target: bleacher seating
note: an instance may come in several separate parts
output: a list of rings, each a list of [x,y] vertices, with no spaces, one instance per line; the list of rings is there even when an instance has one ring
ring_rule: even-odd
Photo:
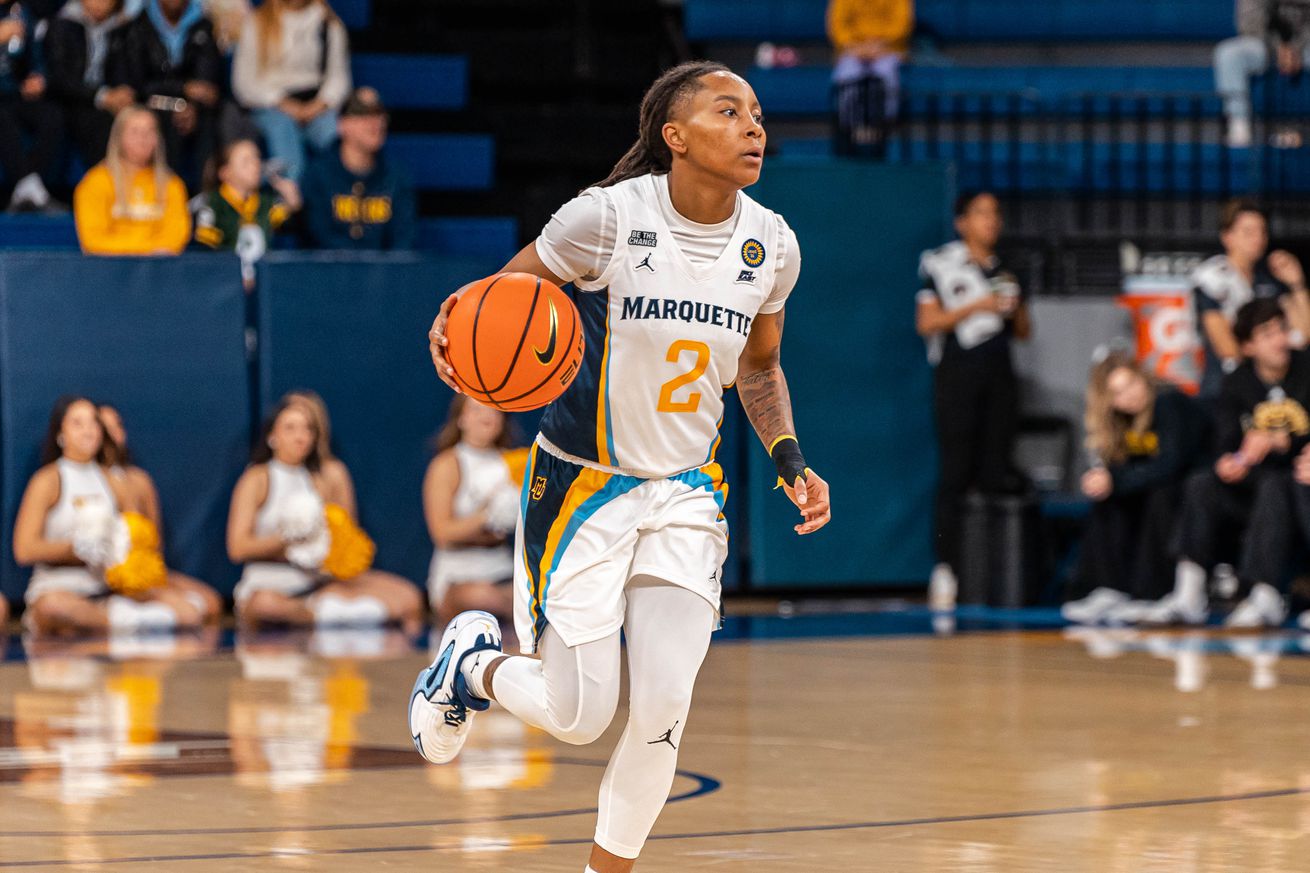
[[[389,136],[386,147],[387,155],[407,166],[417,189],[423,190],[486,190],[492,188],[494,175],[494,141],[491,136],[479,134],[439,134],[397,133]]]
[[[358,54],[351,59],[355,85],[374,87],[378,92],[389,109],[456,110],[465,108],[468,102],[468,61],[464,56],[444,55]]]
[[[1216,143],[1147,143],[1144,148],[1136,142],[1116,143],[1074,140],[1053,142],[999,140],[986,143],[975,140],[934,144],[918,138],[894,138],[888,143],[887,158],[891,163],[954,162],[960,189],[986,189],[1001,192],[1135,193],[1224,195],[1236,190],[1248,190],[1255,184],[1255,170],[1245,153],[1229,150]],[[788,159],[829,158],[833,152],[830,138],[788,140],[781,145],[781,154]],[[1279,168],[1280,186],[1288,192],[1310,192],[1310,168],[1293,165]]]
[[[1218,40],[1235,32],[1232,0],[1138,0],[1132,4],[1116,0],[917,0],[915,9],[919,32],[950,42],[1073,40]],[[685,29],[690,40],[770,40],[776,42],[824,40],[826,0],[685,0]]]
[[[518,249],[518,221],[512,217],[448,217],[419,219],[417,247],[421,250],[450,255],[474,257],[486,256],[507,261]]]
[[[1077,101],[1088,95],[1164,94],[1210,96],[1213,92],[1213,70],[1205,67],[975,66],[908,66],[902,69],[902,88],[910,118],[925,110],[929,97],[953,95],[1013,95],[1026,97],[1028,111],[1081,111]],[[827,115],[831,105],[831,69],[826,66],[803,66],[788,68],[753,68],[746,74],[768,115]],[[1220,112],[1218,97],[1205,103],[1205,111],[1209,116]],[[948,109],[944,102],[935,107],[938,112]]]
[[[362,30],[370,26],[372,19],[372,0],[332,0],[331,5],[348,30]]]

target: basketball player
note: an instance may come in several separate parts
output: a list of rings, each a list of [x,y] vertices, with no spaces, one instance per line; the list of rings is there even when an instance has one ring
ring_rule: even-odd
[[[587,871],[621,873],[631,870],[669,793],[697,674],[719,619],[720,571],[727,549],[723,473],[714,460],[725,387],[734,384],[753,426],[775,461],[781,486],[803,516],[794,531],[810,535],[830,521],[828,483],[807,468],[796,438],[780,356],[784,304],[797,278],[800,259],[796,238],[783,220],[741,192],[759,178],[766,139],[758,102],[749,84],[722,65],[697,61],[670,69],[653,84],[641,103],[639,139],[605,180],[560,208],[539,237],[504,267],[573,285],[587,336],[586,358],[574,383],[546,412],[525,475],[515,561],[516,627],[524,653],[538,652],[540,659],[502,655],[499,628],[487,613],[461,613],[446,629],[436,662],[420,674],[410,701],[411,733],[420,752],[434,763],[452,760],[464,743],[473,713],[495,700],[518,717],[568,743],[587,744],[600,737],[613,717],[619,690],[620,629],[628,636],[630,717],[601,783],[598,824]],[[462,289],[444,303],[430,334],[432,359],[441,378],[455,388],[446,354],[445,320]]]

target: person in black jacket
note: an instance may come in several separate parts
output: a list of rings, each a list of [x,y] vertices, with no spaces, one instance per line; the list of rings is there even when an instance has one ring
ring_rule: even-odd
[[[222,72],[222,59],[216,43],[211,22],[205,17],[201,0],[149,0],[140,15],[116,32],[111,50],[109,84],[131,86],[138,100],[159,113],[169,163],[191,188],[198,190],[201,172],[213,149]]]
[[[1082,623],[1098,622],[1128,600],[1156,600],[1167,592],[1175,558],[1169,548],[1186,478],[1204,459],[1210,445],[1210,418],[1201,404],[1172,387],[1156,383],[1131,355],[1114,351],[1093,366],[1088,383],[1085,415],[1088,447],[1098,461],[1082,478],[1081,490],[1093,503],[1072,590],[1081,598],[1065,604],[1061,611],[1067,620]]]
[[[62,107],[67,130],[75,143],[86,166],[90,168],[105,158],[113,115],[135,101],[134,90],[128,84],[111,87],[106,84],[106,70],[112,32],[128,21],[123,12],[123,0],[70,0],[50,22],[45,39],[46,66],[49,93]]]
[[[38,211],[54,207],[48,188],[55,183],[52,174],[62,133],[58,109],[46,97],[47,88],[37,22],[23,4],[14,0],[0,0],[0,167],[12,188],[9,211]]]
[[[1267,298],[1250,301],[1239,310],[1233,328],[1246,361],[1224,379],[1216,415],[1216,447],[1221,454],[1211,470],[1197,472],[1187,483],[1178,534],[1179,556],[1173,591],[1139,617],[1147,623],[1204,623],[1208,613],[1207,574],[1215,566],[1224,536],[1244,532],[1238,574],[1251,587],[1249,595],[1228,618],[1228,626],[1247,627],[1281,624],[1287,613],[1278,586],[1284,576],[1293,530],[1291,502],[1291,462],[1310,438],[1310,352],[1291,350],[1286,314],[1278,300]]]

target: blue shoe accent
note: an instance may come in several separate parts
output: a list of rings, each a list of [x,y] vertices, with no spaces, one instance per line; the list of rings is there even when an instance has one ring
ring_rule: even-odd
[[[490,705],[490,700],[474,695],[468,687],[467,682],[462,672],[462,666],[464,659],[479,652],[488,650],[501,651],[500,645],[488,634],[481,634],[474,645],[462,655],[456,668],[458,672],[454,681],[454,692],[456,700],[469,709],[475,711],[486,711]]]
[[[417,678],[409,700],[406,716],[407,718],[407,724],[411,726],[412,732],[412,711],[415,699],[420,696],[424,696],[423,687],[424,680],[428,670],[421,671]],[[411,733],[411,737],[416,750],[420,755],[426,759],[421,737],[419,735]]]
[[[419,686],[423,685],[423,695],[430,703],[433,695],[442,684],[449,667],[454,648],[453,642],[446,646],[438,660],[420,672],[414,691],[419,691]]]

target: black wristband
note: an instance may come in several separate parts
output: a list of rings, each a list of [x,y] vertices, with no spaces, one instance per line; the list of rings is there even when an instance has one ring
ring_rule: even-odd
[[[797,479],[803,480],[807,478],[808,469],[796,438],[791,436],[784,436],[776,440],[771,450],[770,454],[775,463],[780,484],[793,485]]]

